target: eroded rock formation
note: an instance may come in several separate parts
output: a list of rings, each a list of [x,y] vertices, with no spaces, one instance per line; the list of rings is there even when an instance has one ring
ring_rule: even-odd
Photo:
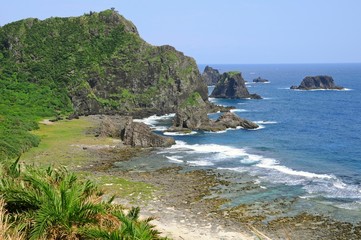
[[[227,72],[222,74],[213,91],[210,96],[211,97],[218,98],[222,98],[237,99],[241,98],[262,99],[260,98],[262,97],[257,94],[250,94],[245,84],[245,81],[242,76],[240,72]]]
[[[343,87],[335,85],[333,78],[330,76],[320,75],[318,76],[309,76],[305,77],[299,86],[292,86],[291,89],[304,90],[324,89],[336,90],[340,90],[344,89]]]

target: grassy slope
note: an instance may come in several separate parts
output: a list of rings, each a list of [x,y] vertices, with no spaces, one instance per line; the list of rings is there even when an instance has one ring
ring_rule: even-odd
[[[84,167],[89,166],[92,162],[97,160],[97,155],[94,155],[92,151],[83,150],[83,146],[91,147],[92,146],[101,147],[107,145],[116,145],[115,139],[94,137],[95,136],[85,133],[96,124],[87,118],[83,117],[82,118],[73,120],[64,120],[56,122],[52,124],[44,124],[40,123],[40,128],[31,132],[36,136],[40,137],[41,141],[38,147],[31,148],[30,150],[22,155],[21,160],[27,163],[43,166],[51,165],[58,166],[65,166],[76,171],[81,178],[87,178],[100,185],[107,193],[116,195],[117,197],[126,198],[132,202],[141,198],[146,200],[151,198],[154,188],[147,184],[139,182],[133,182],[114,176],[110,176],[101,172],[94,173],[89,171],[81,170]]]

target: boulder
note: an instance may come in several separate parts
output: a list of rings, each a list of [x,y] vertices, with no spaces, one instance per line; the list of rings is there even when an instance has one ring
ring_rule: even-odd
[[[340,90],[344,89],[343,87],[335,85],[333,78],[330,76],[321,75],[319,76],[309,76],[305,77],[299,86],[291,86],[291,89],[306,90],[323,89]]]
[[[269,82],[269,80],[261,78],[262,77],[257,77],[259,78],[253,79],[254,84],[255,83],[265,83]]]
[[[255,129],[259,127],[256,123],[253,122],[246,119],[241,118],[237,115],[233,113],[229,112],[225,113],[221,116],[215,121],[216,124],[220,124],[226,127],[227,128],[235,128],[239,126],[245,129]]]
[[[168,147],[174,144],[175,144],[175,140],[173,138],[161,136],[156,134],[152,132],[151,128],[145,124],[144,123],[132,122],[132,123],[127,125],[124,130],[124,134],[122,135],[122,139],[125,145],[144,147]]]
[[[169,130],[183,129],[181,128],[188,129],[199,129],[203,125],[208,124],[209,120],[207,114],[208,105],[205,103],[200,95],[196,92],[180,105],[173,120],[173,127]]]
[[[245,81],[242,76],[240,72],[227,72],[222,74],[213,91],[210,96],[210,97],[219,98],[238,99],[243,98],[262,99],[259,95],[255,94],[250,94],[245,84]]]
[[[204,81],[208,86],[213,85],[215,85],[218,81],[220,79],[221,75],[218,70],[211,68],[213,67],[206,66],[202,74],[202,77]]]
[[[173,138],[161,136],[157,134],[153,133],[150,127],[143,123],[133,122],[133,118],[130,116],[106,116],[104,117],[100,117],[102,120],[97,135],[105,137],[109,137],[120,138],[123,142],[124,145],[136,146],[141,147],[167,147],[176,143]]]

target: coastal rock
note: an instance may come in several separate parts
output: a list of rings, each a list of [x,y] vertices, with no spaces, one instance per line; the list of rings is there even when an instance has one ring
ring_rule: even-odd
[[[232,128],[241,127],[247,129],[254,129],[259,127],[258,125],[248,120],[241,118],[235,114],[230,112],[226,112],[215,121],[208,118],[206,104],[200,97],[194,96],[192,100],[188,100],[187,103],[182,104],[182,106],[177,112],[173,120],[173,126],[166,131],[173,132],[188,132],[192,130],[196,130],[211,131],[213,132],[226,130],[228,128]]]
[[[122,135],[122,139],[125,145],[144,147],[168,147],[174,144],[175,144],[175,140],[173,138],[161,136],[156,134],[151,131],[150,127],[143,123],[133,122],[132,123],[127,125],[122,131],[124,131]]]
[[[343,87],[335,85],[333,78],[331,76],[327,76],[321,75],[319,76],[309,76],[305,77],[299,86],[292,86],[291,89],[306,90],[323,89],[340,90],[344,89]]]
[[[261,78],[262,77],[257,77],[259,78],[253,79],[254,84],[255,83],[268,83],[269,81],[269,80]]]
[[[221,75],[218,70],[214,69],[214,68],[207,66],[206,66],[202,74],[202,77],[204,81],[208,86],[215,85],[218,81],[220,79]]]
[[[215,123],[218,124],[220,124],[226,127],[227,128],[232,128],[241,127],[245,129],[255,129],[259,127],[256,123],[253,122],[246,119],[241,118],[237,115],[233,113],[229,112],[225,113],[217,119]]]
[[[150,127],[143,123],[133,122],[133,118],[130,116],[100,116],[101,120],[99,129],[96,134],[96,135],[104,137],[108,137],[119,138],[122,140],[124,145],[136,146],[143,147],[167,147],[176,143],[173,138],[161,136],[157,134],[153,133]]]
[[[208,125],[209,120],[207,114],[207,110],[208,108],[206,104],[198,93],[194,93],[185,101],[179,107],[173,120],[173,127],[169,130],[172,131],[182,129],[200,129],[202,125]]]
[[[255,94],[251,94],[249,93],[244,80],[240,72],[227,72],[222,74],[213,91],[210,96],[211,97],[218,98],[222,98],[235,99],[244,98],[261,99],[260,95]]]

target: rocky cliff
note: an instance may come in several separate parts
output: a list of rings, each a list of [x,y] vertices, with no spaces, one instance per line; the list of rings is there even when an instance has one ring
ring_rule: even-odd
[[[182,103],[179,107],[173,120],[173,126],[166,131],[185,132],[192,130],[217,131],[221,131],[230,128],[234,128],[241,127],[247,129],[254,129],[259,127],[257,124],[245,119],[241,118],[235,114],[230,112],[226,112],[215,121],[208,118],[207,111],[207,105],[202,99],[199,94],[193,94],[192,96]]]
[[[48,104],[56,110],[71,109],[80,115],[104,113],[111,114],[116,113],[134,115],[140,114],[145,115],[175,112],[178,104],[186,99],[195,92],[199,93],[203,100],[207,100],[207,88],[200,75],[195,60],[169,46],[152,46],[141,39],[135,26],[112,9],[97,13],[91,12],[80,17],[60,18],[50,18],[42,21],[37,19],[27,19],[8,24],[0,28],[0,73],[15,76],[16,81],[31,82],[45,89],[49,89],[56,94],[55,99],[49,99]]]
[[[215,85],[218,81],[220,79],[221,75],[217,69],[213,69],[212,67],[206,66],[202,74],[202,77],[204,81],[208,86]]]
[[[260,95],[254,94],[250,94],[245,84],[245,81],[242,76],[240,72],[226,72],[221,75],[221,76],[214,89],[210,96],[210,97],[219,98],[227,98],[231,99],[244,98],[261,99]]]
[[[335,85],[333,78],[330,76],[324,76],[320,75],[322,76],[309,76],[305,77],[299,86],[292,86],[291,89],[305,90],[322,89],[330,89],[339,90],[343,89],[343,87]]]

